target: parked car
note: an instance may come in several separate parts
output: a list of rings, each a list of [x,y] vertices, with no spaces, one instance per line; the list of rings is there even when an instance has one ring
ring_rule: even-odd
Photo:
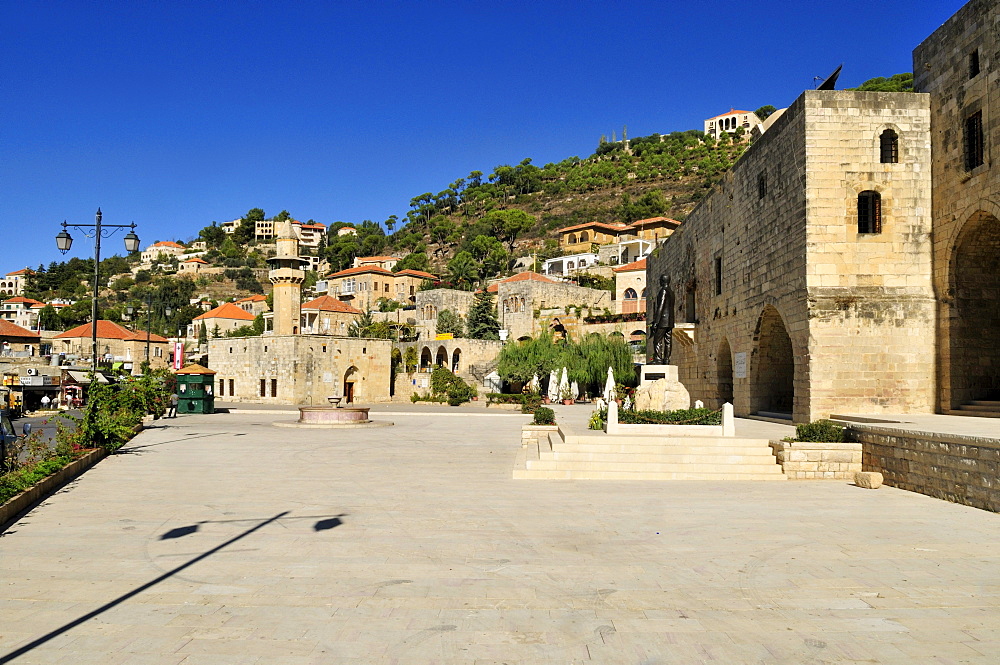
[[[8,464],[7,465],[8,446],[13,443],[19,438],[16,433],[8,411],[4,410],[0,410],[0,474],[6,473]],[[27,436],[31,431],[31,424],[27,423],[23,425],[21,436]]]

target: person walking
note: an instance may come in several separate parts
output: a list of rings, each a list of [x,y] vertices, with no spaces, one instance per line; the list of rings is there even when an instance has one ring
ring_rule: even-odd
[[[167,417],[172,418],[176,418],[176,414],[177,408],[179,401],[179,397],[177,393],[173,393],[170,397],[169,406]]]

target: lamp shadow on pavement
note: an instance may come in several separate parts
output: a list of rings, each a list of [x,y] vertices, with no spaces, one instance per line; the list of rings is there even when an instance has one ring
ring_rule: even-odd
[[[327,531],[343,524],[340,518],[347,514],[333,515],[289,517],[291,511],[284,511],[262,521],[215,547],[200,554],[150,581],[63,625],[0,657],[0,663],[8,663],[26,654],[74,628],[94,618],[183,571],[193,565],[217,553],[268,525],[284,520],[302,520],[317,519],[312,528],[314,532]],[[233,522],[245,522],[250,520],[207,520],[188,525],[176,527],[160,535],[159,540],[164,540],[181,538],[198,532],[201,525],[214,523]]]

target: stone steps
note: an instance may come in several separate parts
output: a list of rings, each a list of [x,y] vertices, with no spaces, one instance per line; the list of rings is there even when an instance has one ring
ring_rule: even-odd
[[[986,400],[976,400],[961,405],[956,409],[952,409],[945,412],[949,415],[958,415],[995,418],[1000,418],[1000,401]]]
[[[531,454],[525,456],[513,473],[515,479],[692,480],[751,480],[755,481],[786,480],[781,467],[776,461],[767,439],[748,439],[732,437],[709,437],[679,436],[668,438],[655,436],[601,435],[564,435],[560,432],[551,432]]]
[[[515,469],[513,479],[588,480],[633,480],[708,481],[764,481],[785,480],[779,468],[779,475],[749,473],[743,474],[698,472],[694,473],[684,472],[610,471],[574,470],[547,470]]]

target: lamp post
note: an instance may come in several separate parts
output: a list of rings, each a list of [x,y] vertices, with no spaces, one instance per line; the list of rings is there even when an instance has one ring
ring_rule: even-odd
[[[73,239],[66,227],[71,226],[83,233],[85,237],[94,238],[95,242],[93,290],[92,311],[92,358],[93,370],[96,371],[98,364],[98,338],[97,327],[101,239],[112,235],[120,229],[129,228],[129,233],[125,235],[124,240],[126,251],[132,253],[138,250],[140,239],[134,232],[136,226],[134,222],[128,225],[102,224],[102,213],[99,207],[95,216],[96,224],[77,224],[69,225],[65,220],[62,224],[63,230],[55,237],[57,246],[61,253],[66,254],[72,246]],[[86,230],[93,229],[92,233]]]

